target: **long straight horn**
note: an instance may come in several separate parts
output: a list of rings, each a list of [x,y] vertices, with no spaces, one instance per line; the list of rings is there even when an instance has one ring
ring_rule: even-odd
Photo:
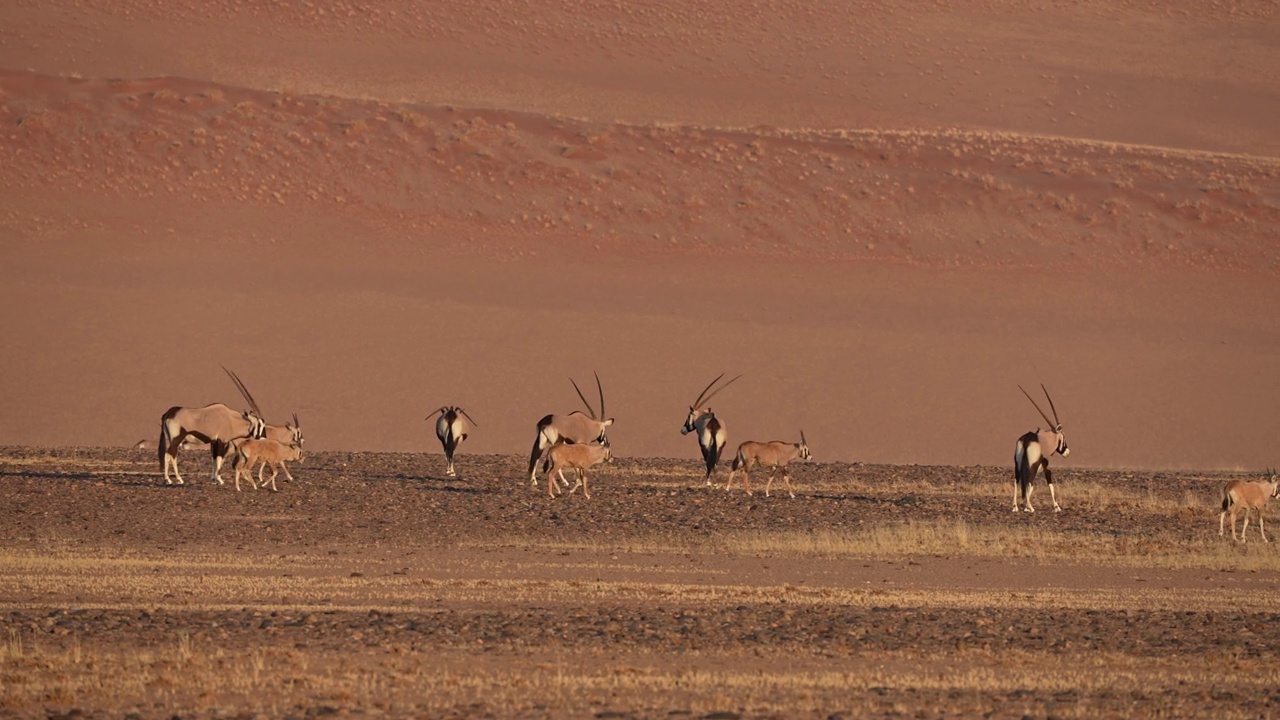
[[[236,374],[223,366],[221,366],[231,379],[253,411],[257,414],[260,419],[263,416],[256,402],[246,387]]]
[[[575,389],[575,390],[586,408],[592,419],[598,419],[596,417],[594,408],[586,401],[585,397],[576,383],[571,377],[570,379]]]
[[[800,432],[802,442],[802,446],[803,445],[807,446],[807,441],[804,433],[802,429]]]
[[[722,373],[710,382],[698,396],[693,405],[694,408],[698,408],[702,405],[704,397],[709,390],[722,378],[725,373]]]
[[[293,423],[295,428],[300,428],[300,422],[296,412],[292,414],[293,419]]]
[[[1018,384],[1019,388],[1029,400],[1041,415],[1045,419],[1046,423],[1056,427],[1056,426],[1036,403],[1035,400]]]
[[[593,371],[596,380],[600,403],[600,413],[597,419],[602,420],[606,419],[605,410],[605,404],[601,382],[597,372]]]
[[[1061,424],[1059,420],[1052,400],[1043,384],[1041,384],[1043,390],[1049,403],[1054,416],[1055,428],[1060,428]]]
[[[463,414],[474,427],[478,427],[478,423],[477,423],[467,414],[465,410],[460,407],[456,409]]]
[[[739,375],[722,385],[706,397],[701,399],[699,405],[709,403],[712,398],[735,381],[741,377],[741,375]]]

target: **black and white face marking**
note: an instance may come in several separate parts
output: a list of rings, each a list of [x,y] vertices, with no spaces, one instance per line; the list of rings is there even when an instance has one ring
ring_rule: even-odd
[[[1058,437],[1057,447],[1056,450],[1058,454],[1064,457],[1068,456],[1070,451],[1067,445],[1064,434],[1063,434],[1060,429],[1057,431]]]

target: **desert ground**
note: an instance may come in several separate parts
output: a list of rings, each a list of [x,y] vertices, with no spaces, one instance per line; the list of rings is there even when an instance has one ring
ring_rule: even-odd
[[[747,3],[496,0],[483,3],[61,0],[0,3],[0,511],[1,713],[195,715],[356,713],[521,716],[576,714],[1093,716],[1275,714],[1271,548],[1219,542],[1214,523],[1222,483],[1280,465],[1280,133],[1280,9],[1260,0]],[[241,376],[271,423],[300,416],[310,456],[278,494],[211,485],[207,457],[185,450],[188,484],[165,487],[152,444],[168,407],[245,403],[220,367]],[[701,486],[695,440],[677,432],[698,391],[720,373],[743,377],[713,400],[730,441],[807,438],[816,460],[797,468],[798,498],[731,495]],[[581,409],[570,377],[594,400],[593,373],[600,374],[616,457],[591,498],[548,499],[520,481],[538,417]],[[1050,391],[1073,452],[1054,463],[1066,510],[1014,516],[1008,479],[1014,438],[1046,424],[1017,388]],[[461,405],[476,419],[461,479],[444,479],[429,416],[442,405]]]

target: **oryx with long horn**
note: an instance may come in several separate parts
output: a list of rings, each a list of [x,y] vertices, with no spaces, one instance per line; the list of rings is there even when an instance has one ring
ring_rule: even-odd
[[[713,391],[712,387],[726,374],[721,372],[702,392],[689,408],[689,413],[681,431],[682,436],[691,432],[696,432],[698,442],[706,467],[706,484],[711,486],[713,473],[727,442],[727,432],[723,424],[707,405],[715,395],[741,377],[737,376]]]
[[[265,424],[256,402],[236,374],[224,367],[225,371],[235,384],[250,407],[245,410],[236,410],[222,403],[216,403],[199,408],[171,407],[162,417],[158,453],[166,483],[173,484],[168,472],[172,468],[178,484],[185,484],[178,470],[177,453],[179,447],[189,435],[209,445],[213,461],[212,480],[221,485],[220,471],[232,440],[242,437],[261,438],[265,436]]]
[[[467,438],[472,428],[479,425],[460,407],[452,406],[443,406],[424,419],[430,420],[433,415],[438,415],[436,423],[436,434],[443,447],[447,463],[446,475],[450,477],[456,477],[456,471],[454,461],[454,454],[459,444]]]
[[[614,418],[605,418],[605,404],[601,382],[597,372],[595,376],[597,386],[600,406],[598,415],[587,401],[574,380],[570,379],[578,395],[587,409],[589,415],[577,410],[565,415],[546,415],[537,423],[537,434],[532,447],[528,470],[532,486],[536,486],[537,463],[542,457],[544,452],[558,441],[580,444],[595,442],[602,443],[607,442],[606,431],[614,422]],[[555,482],[549,478],[548,482]]]
[[[1052,422],[1026,390],[1018,386],[1049,425],[1051,429],[1030,431],[1019,437],[1015,445],[1014,464],[1014,512],[1020,511],[1020,503],[1025,503],[1026,512],[1036,512],[1030,501],[1034,480],[1039,469],[1042,467],[1056,512],[1060,512],[1061,508],[1057,501],[1048,459],[1055,453],[1064,457],[1068,456],[1070,452],[1052,400],[1042,383],[1042,387],[1054,416]]]

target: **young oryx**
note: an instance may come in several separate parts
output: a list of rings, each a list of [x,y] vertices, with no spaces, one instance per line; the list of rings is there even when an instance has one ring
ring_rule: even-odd
[[[459,444],[467,438],[472,428],[478,426],[461,407],[445,406],[431,414],[439,414],[436,423],[436,434],[443,447],[447,463],[446,476],[455,477],[456,473],[454,462],[454,454]],[[425,420],[432,419],[430,414]]]
[[[1280,482],[1274,469],[1266,472],[1267,481],[1255,481],[1233,480],[1227,483],[1223,489],[1222,510],[1220,517],[1220,537],[1224,534],[1224,519],[1230,511],[1233,538],[1245,543],[1250,509],[1256,509],[1258,518],[1259,531],[1264,542],[1269,542],[1265,534],[1262,512],[1268,500],[1280,496]],[[1235,529],[1236,516],[1242,509],[1244,516],[1244,521],[1239,538],[1236,538]]]
[[[1054,415],[1054,420],[1050,421],[1048,417],[1025,390],[1019,384],[1019,389],[1025,394],[1052,429],[1042,431],[1038,429],[1024,434],[1016,442],[1014,459],[1015,471],[1013,512],[1018,512],[1020,508],[1020,500],[1025,502],[1027,512],[1036,512],[1030,501],[1034,478],[1042,466],[1056,512],[1060,512],[1061,508],[1057,501],[1051,472],[1049,466],[1049,457],[1056,453],[1066,458],[1070,452],[1051,398],[1042,383],[1042,387]]]
[[[292,482],[293,478],[285,465],[286,461],[302,461],[301,445],[295,442],[285,443],[270,439],[236,438],[231,444],[234,453],[232,463],[235,474],[235,487],[238,493],[240,489],[239,481],[242,472],[255,490],[261,485],[266,485],[262,478],[263,471],[268,464],[274,469],[270,481],[272,491],[278,491],[275,481],[279,470],[283,469]],[[258,464],[258,483],[254,482],[252,475],[254,464]]]
[[[696,432],[699,446],[707,469],[705,478],[707,486],[712,484],[712,475],[727,442],[727,432],[723,424],[706,405],[716,394],[741,377],[740,375],[727,382],[708,395],[708,391],[723,377],[723,373],[709,384],[689,408],[689,413],[681,431],[682,436],[691,432]]]
[[[305,441],[301,430],[298,416],[295,412],[292,416],[292,423],[287,423],[283,425],[275,424],[267,424],[265,427],[265,437],[284,444],[295,443],[301,446]]]
[[[237,411],[222,403],[216,403],[198,408],[172,407],[162,415],[160,435],[157,445],[159,459],[167,484],[174,484],[168,475],[171,466],[178,484],[185,484],[178,470],[177,454],[178,448],[189,435],[209,445],[213,461],[212,480],[221,485],[220,470],[228,451],[230,441],[239,437],[262,438],[265,433],[265,424],[258,406],[243,384],[235,374],[223,368],[232,379],[250,406],[249,410]]]
[[[546,450],[560,440],[578,444],[584,444],[594,442],[601,443],[605,442],[607,429],[615,422],[613,418],[605,419],[605,405],[600,378],[595,374],[600,402],[599,416],[593,410],[571,377],[571,382],[590,415],[577,411],[564,415],[547,415],[537,423],[537,433],[532,449],[528,467],[531,485],[536,487],[536,474],[537,464]]]
[[[766,484],[765,493],[768,498],[771,484],[780,470],[791,498],[795,497],[787,469],[788,463],[797,458],[808,460],[812,457],[802,430],[800,443],[790,443],[778,441],[762,442],[747,441],[740,444],[725,487],[726,492],[731,488],[734,474],[741,469],[743,473],[743,485],[748,495],[752,495],[749,485],[749,472],[752,467],[774,468]]]
[[[554,498],[558,487],[556,478],[559,477],[559,483],[567,487],[568,483],[563,474],[563,469],[570,468],[577,472],[577,482],[568,494],[572,494],[581,486],[586,498],[590,498],[587,482],[587,470],[599,464],[613,462],[609,441],[605,438],[599,443],[578,444],[559,442],[551,446],[544,455],[543,470],[547,478],[549,497]]]

